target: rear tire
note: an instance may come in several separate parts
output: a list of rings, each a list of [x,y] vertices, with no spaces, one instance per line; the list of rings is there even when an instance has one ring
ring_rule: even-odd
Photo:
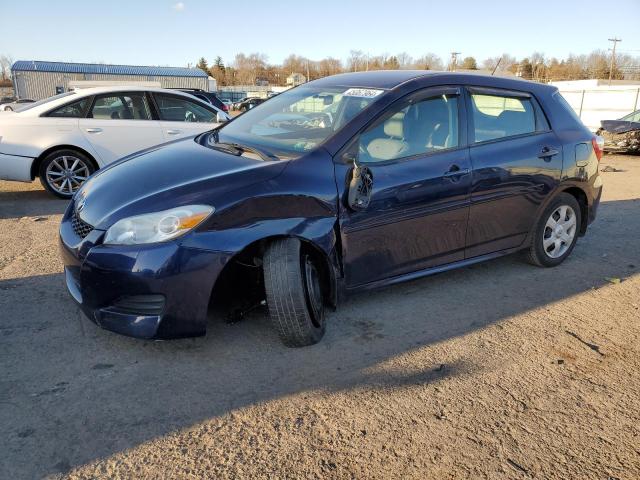
[[[550,202],[541,215],[536,224],[527,253],[528,261],[534,265],[541,267],[555,267],[564,261],[571,253],[578,239],[582,219],[580,207],[575,197],[567,193],[560,193]]]
[[[45,189],[57,197],[65,199],[70,199],[73,195],[87,179],[96,169],[92,161],[85,155],[75,150],[65,149],[61,149],[50,153],[43,159],[39,167],[39,177],[42,184]]]
[[[323,337],[325,330],[325,312],[320,271],[313,258],[302,250],[300,240],[293,238],[285,238],[273,241],[266,250],[263,260],[264,280],[269,316],[281,339],[287,347],[300,347],[315,344]]]

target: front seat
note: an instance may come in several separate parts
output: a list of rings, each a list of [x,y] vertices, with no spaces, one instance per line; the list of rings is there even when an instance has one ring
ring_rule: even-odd
[[[448,147],[449,139],[449,104],[440,98],[436,98],[419,103],[411,107],[407,114],[408,120],[405,121],[405,132],[406,138],[412,150],[416,153],[441,149]]]
[[[402,157],[408,149],[408,146],[404,139],[403,125],[404,121],[404,113],[399,112],[384,123],[383,131],[387,138],[377,138],[372,140],[366,147],[368,153],[372,159],[383,161]]]

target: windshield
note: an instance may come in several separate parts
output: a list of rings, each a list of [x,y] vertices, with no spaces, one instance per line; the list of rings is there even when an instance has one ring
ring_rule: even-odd
[[[640,110],[638,110],[621,118],[620,120],[632,122],[640,122]]]
[[[317,147],[330,137],[375,100],[384,91],[380,90],[344,87],[334,87],[322,88],[310,86],[297,88],[284,92],[253,108],[219,130],[209,138],[209,144],[228,143],[250,146],[278,157],[296,158]]]
[[[35,102],[26,104],[22,104],[18,110],[22,112],[39,106],[52,101],[72,95],[77,92],[72,91],[71,91],[45,98]]]

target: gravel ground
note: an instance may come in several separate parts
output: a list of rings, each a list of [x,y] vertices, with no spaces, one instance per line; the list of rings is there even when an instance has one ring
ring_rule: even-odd
[[[55,234],[65,203],[51,199],[37,184],[0,183],[0,478],[416,478],[546,478],[637,479],[640,471],[640,157],[606,156],[601,163],[624,171],[604,173],[605,191],[598,218],[566,263],[555,269],[532,268],[517,255],[350,298],[330,317],[327,335],[319,345],[303,349],[283,348],[261,310],[235,325],[212,319],[207,337],[165,342],[138,341],[103,331],[83,317],[65,292]]]

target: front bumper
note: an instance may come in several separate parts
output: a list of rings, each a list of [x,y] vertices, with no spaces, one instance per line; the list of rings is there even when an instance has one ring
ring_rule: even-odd
[[[211,293],[215,282],[230,256],[226,253],[183,247],[177,241],[150,245],[128,246],[107,246],[100,244],[105,232],[93,229],[83,240],[74,232],[70,219],[71,205],[62,221],[60,228],[60,250],[64,265],[66,283],[70,294],[88,318],[103,328],[125,335],[141,338],[174,338],[203,335],[206,331],[207,311]]]

